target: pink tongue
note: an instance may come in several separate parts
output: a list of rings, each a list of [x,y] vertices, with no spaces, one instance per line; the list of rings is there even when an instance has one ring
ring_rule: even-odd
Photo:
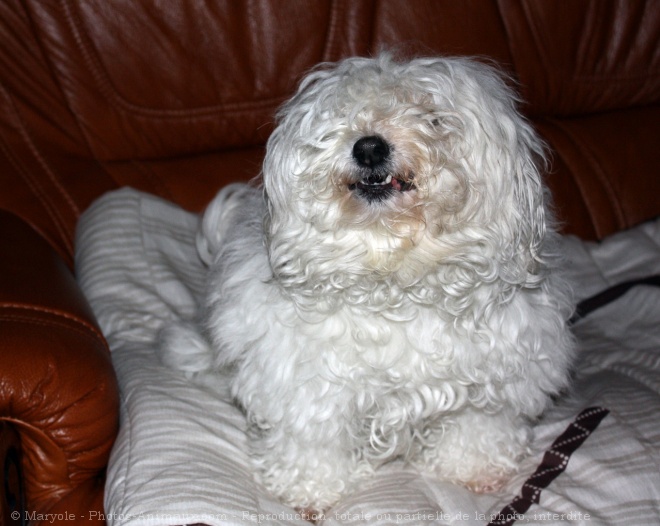
[[[401,184],[399,180],[393,177],[391,182],[393,187],[398,191],[402,190],[401,189]]]

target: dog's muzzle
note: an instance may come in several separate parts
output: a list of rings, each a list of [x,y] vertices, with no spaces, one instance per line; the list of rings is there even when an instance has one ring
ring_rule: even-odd
[[[370,202],[388,199],[397,192],[404,192],[414,188],[414,184],[408,180],[398,177],[393,173],[391,159],[391,147],[384,139],[378,136],[368,136],[360,138],[353,146],[352,156],[358,167],[359,181],[349,184],[349,190],[353,191],[360,197]]]

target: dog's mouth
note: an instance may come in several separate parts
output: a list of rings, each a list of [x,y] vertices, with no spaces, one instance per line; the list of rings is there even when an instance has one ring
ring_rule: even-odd
[[[415,185],[412,181],[413,177],[409,174],[406,179],[389,174],[383,180],[374,180],[375,178],[370,177],[365,180],[360,181],[349,184],[348,188],[351,192],[355,192],[360,197],[370,201],[381,201],[389,198],[397,193],[402,193],[415,189]]]

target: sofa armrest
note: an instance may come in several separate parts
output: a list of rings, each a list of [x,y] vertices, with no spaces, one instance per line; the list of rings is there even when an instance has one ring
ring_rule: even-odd
[[[118,389],[107,346],[91,311],[70,270],[56,253],[30,226],[14,215],[0,211],[0,394],[0,420],[8,421],[19,434],[26,513],[45,513],[54,508],[59,509],[62,501],[101,504],[98,495],[70,498],[84,488],[98,492],[103,488],[97,481],[103,475],[118,426]],[[64,510],[76,516],[74,522],[88,521],[90,510]],[[31,515],[31,522],[38,523],[38,517]]]

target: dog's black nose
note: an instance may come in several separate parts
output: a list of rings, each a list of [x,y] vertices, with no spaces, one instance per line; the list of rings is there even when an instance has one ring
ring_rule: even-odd
[[[387,143],[380,136],[368,136],[359,139],[354,145],[352,154],[357,163],[363,167],[374,169],[386,162],[390,153],[390,148]]]

